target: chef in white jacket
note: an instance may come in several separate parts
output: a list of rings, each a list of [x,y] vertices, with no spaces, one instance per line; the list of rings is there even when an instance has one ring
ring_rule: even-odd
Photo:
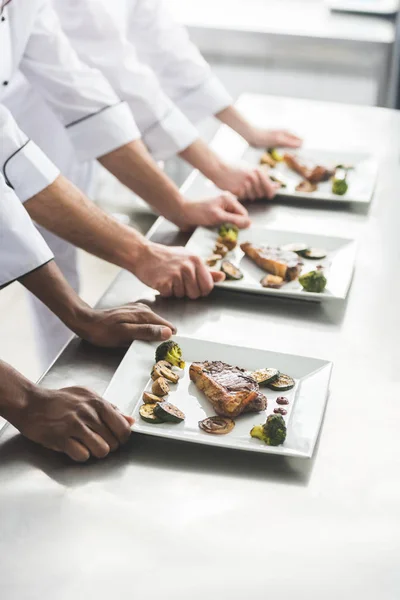
[[[27,212],[10,187],[0,174],[0,289],[17,280],[34,294],[53,311],[78,335],[100,346],[127,346],[135,339],[168,339],[175,331],[174,326],[139,302],[112,309],[104,310],[93,309],[81,300],[65,280],[54,261],[52,253],[30,219]],[[23,435],[47,448],[65,453],[74,460],[82,462],[90,457],[103,458],[129,439],[133,419],[121,413],[118,409],[87,389],[76,386],[57,390],[43,389],[29,381],[0,358],[0,430],[3,417],[14,425]],[[29,152],[45,165],[50,175],[50,169],[56,170],[34,145],[30,144]]]
[[[44,138],[52,142],[59,137],[59,131],[53,126],[57,119],[63,124],[62,132],[68,134],[69,143],[81,163],[95,158],[165,216],[184,229],[199,224],[214,224],[226,220],[236,221],[239,226],[247,226],[248,218],[245,209],[231,196],[223,194],[208,202],[187,202],[176,187],[157,167],[140,139],[140,134],[127,104],[120,101],[106,80],[99,72],[84,65],[77,57],[59,26],[58,20],[48,0],[19,0],[3,5],[0,22],[0,53],[3,59],[0,65],[0,94],[10,106],[15,115],[24,103],[22,94],[7,95],[7,91],[12,84],[18,68],[45,98],[56,116],[53,120],[40,120],[40,131],[45,133]],[[1,167],[10,184],[15,188],[19,197],[24,201],[24,195],[18,188],[24,160],[34,163],[29,156],[29,152],[21,147],[10,155],[5,144],[1,144]],[[30,110],[30,123],[39,123],[37,110]],[[51,341],[59,347],[62,340],[53,334]],[[29,187],[31,179],[28,175],[22,184]],[[258,179],[258,171],[254,171],[249,177]],[[176,295],[182,295],[182,286],[178,285]],[[67,256],[67,267],[70,268],[71,256]],[[47,145],[38,139],[42,148]],[[75,251],[67,246],[67,253]],[[271,185],[263,178],[265,186]],[[170,293],[176,292],[173,286]],[[204,268],[196,265],[197,270]]]

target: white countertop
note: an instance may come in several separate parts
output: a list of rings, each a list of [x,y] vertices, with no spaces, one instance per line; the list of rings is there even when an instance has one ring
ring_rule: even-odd
[[[0,599],[5,600],[161,600],[239,600],[276,598],[285,600],[397,600],[400,596],[400,454],[399,450],[400,388],[399,234],[400,212],[400,114],[389,110],[274,97],[244,96],[239,101],[242,110],[261,124],[290,127],[307,136],[307,144],[316,148],[362,148],[376,151],[381,161],[378,184],[370,210],[338,204],[330,206],[286,201],[254,204],[250,210],[256,225],[355,237],[358,241],[358,254],[353,283],[346,304],[323,305],[216,291],[208,298],[194,302],[183,300],[156,300],[154,308],[177,325],[180,334],[332,360],[334,364],[330,395],[319,442],[312,460],[258,455],[154,438],[136,434],[120,452],[101,462],[79,465],[25,441],[9,426],[0,437]],[[94,349],[75,340],[43,380],[47,387],[82,384],[102,393],[123,356],[121,352]],[[122,271],[101,303],[105,306],[141,298],[153,299],[153,292]],[[151,239],[173,245],[181,240],[174,227],[160,219]],[[224,155],[240,154],[240,147],[226,129],[221,129],[215,144]],[[188,191],[194,195],[209,189],[204,179],[193,176]]]

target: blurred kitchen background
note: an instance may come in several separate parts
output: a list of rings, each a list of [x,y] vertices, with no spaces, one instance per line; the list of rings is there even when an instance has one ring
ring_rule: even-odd
[[[400,95],[398,74],[400,63],[400,22],[398,16],[399,0],[166,0],[179,21],[187,25],[192,38],[235,98],[244,92],[315,99],[333,102],[400,108]],[[8,361],[30,378],[37,379],[40,375],[35,344],[25,297],[20,285],[15,283],[0,293],[0,315],[12,314],[13,319],[0,319],[0,339],[7,342],[0,345],[0,357]],[[145,205],[108,174],[99,170],[95,202],[146,234],[156,217]],[[90,303],[96,302],[114,277],[118,269],[81,252],[82,295]],[[182,184],[189,172],[180,161],[172,159],[164,167],[178,184]],[[200,131],[204,138],[211,139],[217,127],[213,119],[201,124]]]

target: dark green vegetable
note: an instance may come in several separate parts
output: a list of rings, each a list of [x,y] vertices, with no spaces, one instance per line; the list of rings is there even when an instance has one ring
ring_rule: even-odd
[[[261,386],[267,385],[279,378],[280,372],[275,368],[267,368],[252,372],[251,375],[257,382]]]
[[[172,340],[169,340],[164,342],[157,347],[155,355],[155,359],[157,363],[160,361],[165,360],[172,365],[183,369],[185,366],[185,362],[182,358],[182,351],[180,347],[177,343]]]
[[[157,417],[154,412],[154,408],[158,405],[155,403],[147,403],[145,404],[144,404],[140,407],[139,412],[140,416],[145,422],[153,424],[159,424],[163,422],[161,418]]]
[[[227,223],[221,225],[218,232],[219,236],[217,243],[222,244],[228,248],[228,250],[232,250],[236,247],[239,233],[239,228],[235,225]]]
[[[298,242],[299,243],[290,243],[285,245],[280,248],[283,249],[281,250],[294,252],[300,255],[301,255],[301,253],[309,249],[309,247],[307,244]]]
[[[282,416],[277,414],[273,414],[268,416],[265,424],[254,426],[250,432],[251,437],[257,438],[263,441],[268,445],[277,446],[284,443],[287,431],[285,422]]]
[[[291,376],[284,374],[280,373],[278,377],[272,382],[268,383],[268,387],[273,390],[278,391],[286,391],[292,389],[295,385],[295,381]]]
[[[227,280],[239,280],[243,278],[243,274],[238,267],[237,267],[230,262],[231,261],[224,260],[221,265],[221,270],[225,275]]]
[[[347,179],[348,171],[354,169],[354,167],[350,165],[337,165],[336,170],[341,169],[344,173],[344,177],[338,177],[337,175],[333,178],[332,183],[332,193],[336,195],[345,195],[348,190],[348,186]]]
[[[176,407],[170,403],[166,402],[162,402],[155,405],[154,409],[154,415],[160,419],[165,422],[177,423],[182,422],[185,418],[185,414]]]
[[[273,175],[269,175],[270,180],[276,183],[281,184],[279,185],[283,188],[286,188],[287,186],[287,184],[283,181],[277,177]]]
[[[301,256],[308,259],[317,260],[321,260],[327,257],[327,252],[325,249],[319,248],[307,248],[307,249],[296,252]]]
[[[321,268],[317,269],[304,274],[299,277],[299,283],[301,284],[305,291],[317,293],[322,293],[327,285],[327,280]]]

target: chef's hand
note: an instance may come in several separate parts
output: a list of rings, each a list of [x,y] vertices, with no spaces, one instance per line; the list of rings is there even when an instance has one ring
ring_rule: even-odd
[[[298,148],[302,145],[303,141],[301,138],[285,130],[270,130],[252,127],[249,133],[246,137],[246,141],[252,146],[262,148],[286,147],[294,149]]]
[[[140,303],[130,303],[120,307],[103,310],[89,309],[77,318],[77,322],[73,329],[79,336],[93,344],[104,347],[120,347],[129,346],[133,340],[147,340],[151,341],[166,340],[170,338],[172,334],[176,333],[176,329],[170,322],[153,312],[147,305]]]
[[[254,200],[263,198],[272,199],[275,195],[280,186],[271,181],[266,170],[261,168],[252,166],[245,163],[236,166],[224,164],[215,174],[212,180],[219,189],[226,190],[234,194],[242,200]]]
[[[202,201],[190,202],[186,202],[178,218],[175,221],[182,231],[191,231],[197,226],[218,226],[227,222],[234,224],[241,229],[249,227],[251,222],[246,209],[230,192],[224,192],[214,198]]]
[[[97,458],[104,458],[111,452],[127,441],[131,433],[130,428],[134,421],[130,416],[123,415],[118,409],[104,400],[96,394],[85,388],[73,387],[56,390],[48,390],[35,387],[28,392],[24,407],[13,414],[12,423],[25,437],[49,449],[67,454],[71,459],[81,462],[88,460],[90,456]]]
[[[135,264],[134,273],[145,284],[159,291],[163,297],[174,296],[180,298],[186,296],[193,299],[208,295],[213,288],[215,282],[223,281],[225,277],[222,272],[209,270],[199,257],[191,254],[185,249],[181,247],[169,247],[154,243],[148,242],[143,248]]]

